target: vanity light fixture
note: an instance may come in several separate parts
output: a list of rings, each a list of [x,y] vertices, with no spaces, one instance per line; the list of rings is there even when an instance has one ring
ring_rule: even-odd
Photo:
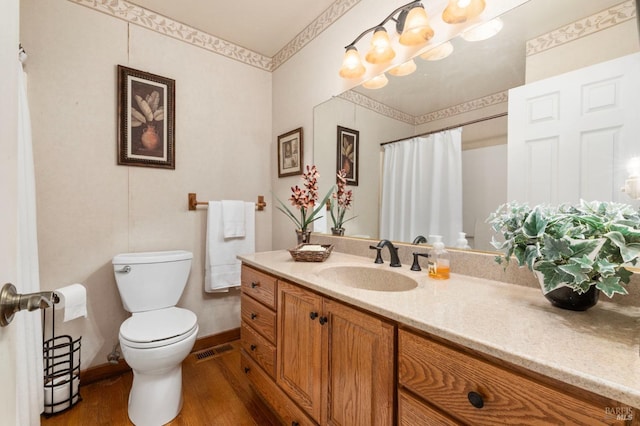
[[[383,73],[373,78],[362,83],[362,86],[368,89],[379,89],[387,85],[388,84],[388,80],[385,74]]]
[[[399,42],[406,46],[418,46],[423,44],[430,40],[434,35],[434,30],[430,27],[428,17],[422,4],[415,4],[407,11],[407,9],[403,9],[400,13],[397,23],[397,30],[400,35]]]
[[[373,64],[384,64],[389,62],[396,56],[385,26],[389,21],[395,21],[396,32],[400,35],[398,42],[406,46],[417,46],[425,43],[433,37],[434,32],[429,23],[428,18],[421,1],[417,0],[404,5],[396,9],[379,24],[364,31],[351,43],[347,45],[342,65],[339,72],[341,77],[353,79],[362,77],[366,71],[355,46],[368,33],[374,32],[371,42],[371,47],[365,57],[366,61]]]
[[[383,26],[380,26],[375,29],[371,42],[371,47],[365,58],[367,62],[374,64],[381,64],[389,62],[396,56],[395,52],[391,46],[390,40],[386,30]]]
[[[433,48],[428,50],[420,55],[420,58],[431,61],[435,61],[443,59],[449,56],[453,52],[454,48],[451,42],[447,41],[447,42],[441,44]]]
[[[503,21],[499,18],[495,18],[491,20],[479,25],[472,28],[460,34],[463,39],[470,42],[481,41],[488,39],[496,35],[502,30],[503,26]]]
[[[405,76],[410,74],[414,72],[417,68],[416,64],[412,59],[408,61],[393,68],[388,71],[389,74],[398,77]]]
[[[444,22],[451,24],[463,23],[480,15],[486,7],[485,0],[449,0],[449,4],[442,13],[442,18]]]
[[[340,69],[339,73],[341,77],[350,79],[354,78],[358,78],[365,74],[366,70],[358,53],[357,49],[353,46],[349,46],[346,50],[342,66]]]

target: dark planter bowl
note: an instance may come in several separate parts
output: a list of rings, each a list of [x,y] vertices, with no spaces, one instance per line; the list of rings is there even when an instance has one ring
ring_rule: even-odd
[[[586,293],[579,294],[569,287],[560,287],[546,294],[545,297],[555,306],[564,309],[576,311],[584,311],[594,306],[598,301],[600,292],[594,284]]]

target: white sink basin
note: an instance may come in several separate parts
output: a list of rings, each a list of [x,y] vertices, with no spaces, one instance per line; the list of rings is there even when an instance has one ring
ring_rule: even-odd
[[[355,288],[374,291],[393,292],[407,291],[416,288],[418,285],[417,281],[401,273],[397,272],[392,269],[384,269],[372,267],[360,266],[342,265],[340,266],[331,266],[318,271],[317,275],[322,278],[339,284]]]

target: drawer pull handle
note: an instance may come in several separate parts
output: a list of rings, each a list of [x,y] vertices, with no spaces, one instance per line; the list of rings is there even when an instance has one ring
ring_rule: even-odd
[[[311,312],[310,315],[309,314],[311,320],[315,320],[318,316],[318,313],[316,312]]]
[[[251,313],[250,316],[252,320],[255,320],[257,318],[257,314],[255,313]]]
[[[257,348],[258,347],[254,344],[252,344],[251,346],[250,344],[250,349],[251,351],[255,351]]]
[[[328,322],[328,318],[325,316],[321,317],[319,319],[320,324],[323,325]]]
[[[471,391],[472,392],[469,392],[467,396],[469,401],[475,408],[479,409],[483,408],[484,404],[483,397],[479,393]]]
[[[250,372],[250,368],[248,367],[244,367],[244,371],[246,375],[248,373]]]
[[[251,288],[255,288],[259,286],[259,282],[251,282]]]

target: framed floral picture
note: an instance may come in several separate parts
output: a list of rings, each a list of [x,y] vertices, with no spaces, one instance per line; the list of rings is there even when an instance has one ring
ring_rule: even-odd
[[[303,144],[303,127],[299,128],[278,136],[277,146],[278,156],[278,176],[282,177],[302,174]]]
[[[118,111],[119,121],[118,144],[118,164],[124,165],[175,169],[175,80],[118,65]]]
[[[346,181],[347,185],[358,186],[358,174],[359,164],[358,160],[359,146],[359,131],[346,128],[341,126],[337,126],[337,164],[336,173],[341,170],[345,170],[346,176]]]

